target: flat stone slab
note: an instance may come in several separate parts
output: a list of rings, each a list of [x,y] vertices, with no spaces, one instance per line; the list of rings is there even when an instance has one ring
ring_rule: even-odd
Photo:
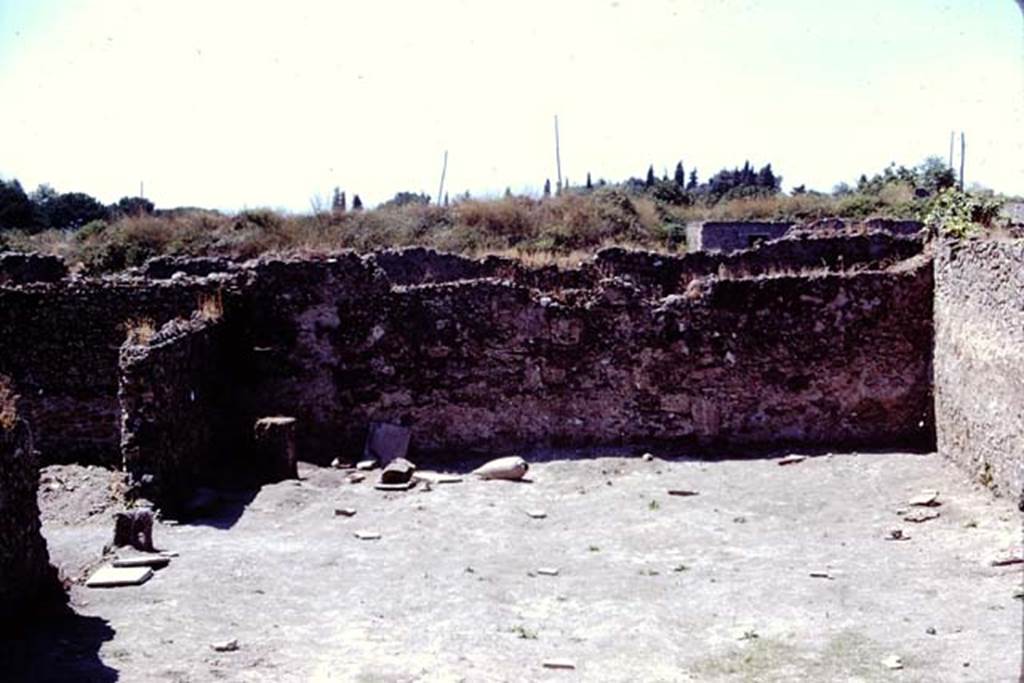
[[[105,565],[94,572],[86,582],[86,586],[92,588],[135,586],[143,584],[153,576],[153,569],[149,567],[117,567],[110,565]]]
[[[111,562],[114,568],[144,567],[161,568],[167,566],[170,562],[170,557],[159,555],[129,555],[131,556],[117,557]]]

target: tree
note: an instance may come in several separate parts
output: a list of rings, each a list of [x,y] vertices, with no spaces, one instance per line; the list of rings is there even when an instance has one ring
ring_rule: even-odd
[[[152,214],[155,209],[154,203],[143,197],[126,197],[121,198],[117,203],[111,206],[110,213],[119,216],[128,216],[147,215]]]
[[[36,227],[36,214],[34,205],[17,180],[6,181],[0,180],[0,230],[9,229],[31,229]]]
[[[363,204],[361,199],[357,193],[353,198],[352,205],[352,211],[361,211],[363,208]]]
[[[37,208],[39,212],[44,226],[57,229],[74,230],[94,220],[100,220],[108,218],[108,212],[106,207],[94,198],[85,193],[75,192],[57,194],[45,186],[40,186],[40,190],[35,193],[42,201],[37,200]]]
[[[649,188],[655,184],[656,180],[653,165],[650,165],[646,175],[645,186]]]
[[[586,179],[586,189],[588,190],[592,190],[593,186],[590,172],[587,172]]]
[[[341,191],[339,187],[335,187],[333,192],[332,203],[332,211],[336,213],[344,213],[347,209],[347,200],[345,191]]]
[[[675,168],[674,176],[674,180],[675,184],[681,188],[685,187],[686,183],[686,176],[682,162],[683,161],[679,161]]]
[[[403,191],[395,194],[392,198],[381,204],[378,208],[398,207],[415,204],[430,205],[430,197],[424,193],[420,194],[411,192]]]
[[[692,192],[697,190],[699,186],[698,177],[698,173],[696,167],[690,171],[689,180],[686,186],[686,190]]]
[[[544,184],[543,191],[543,197],[550,197],[551,193],[551,186],[550,179],[546,179]]]

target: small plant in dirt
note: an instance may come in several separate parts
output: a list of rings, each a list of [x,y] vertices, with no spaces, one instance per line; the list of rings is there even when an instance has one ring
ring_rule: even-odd
[[[587,548],[589,552],[598,552],[600,551],[600,547],[595,545],[591,545]]]
[[[688,570],[690,568],[685,564],[680,563],[674,567],[673,567],[672,571],[678,573],[683,572]]]
[[[648,504],[648,509],[652,511],[657,511],[660,507],[660,503],[656,500],[652,499]]]

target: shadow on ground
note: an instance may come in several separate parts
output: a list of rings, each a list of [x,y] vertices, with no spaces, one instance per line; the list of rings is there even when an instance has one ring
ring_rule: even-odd
[[[115,638],[115,631],[103,618],[79,615],[70,608],[65,608],[58,614],[29,624],[22,632],[0,635],[0,677],[7,681],[108,683],[119,679],[118,671],[104,664],[99,655],[102,644]]]

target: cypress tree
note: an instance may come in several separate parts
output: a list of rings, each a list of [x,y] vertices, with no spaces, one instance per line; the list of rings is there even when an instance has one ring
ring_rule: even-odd
[[[352,203],[352,211],[361,211],[363,208],[363,204],[358,194],[355,194]]]
[[[650,165],[647,174],[645,183],[646,187],[651,187],[655,184],[656,180],[655,173],[654,175],[653,165]]]
[[[674,177],[674,181],[677,186],[681,188],[685,187],[686,181],[686,177],[683,165],[680,160],[675,167]]]

